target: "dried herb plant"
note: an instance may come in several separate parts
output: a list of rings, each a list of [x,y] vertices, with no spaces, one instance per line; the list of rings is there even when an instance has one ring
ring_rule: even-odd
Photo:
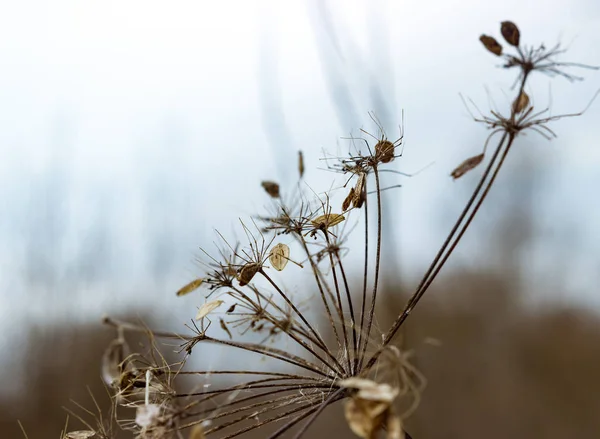
[[[491,130],[481,153],[464,161],[451,174],[455,180],[484,162],[489,154],[489,161],[467,204],[404,309],[386,332],[380,334],[374,323],[380,283],[383,204],[380,176],[401,156],[402,138],[390,141],[380,125],[380,135],[352,139],[357,152],[336,160],[329,168],[346,175],[344,202],[332,206],[329,194],[318,196],[303,183],[305,168],[303,156],[299,153],[299,183],[290,193],[273,181],[261,182],[270,202],[268,212],[241,225],[246,242],[232,245],[221,234],[216,256],[204,251],[206,273],[178,290],[177,296],[205,290],[205,300],[184,333],[152,331],[142,325],[105,319],[119,334],[107,350],[103,362],[103,376],[113,395],[115,422],[139,438],[236,438],[255,430],[264,431],[262,438],[303,437],[314,422],[330,405],[343,400],[347,425],[358,437],[374,439],[383,435],[389,439],[409,438],[402,422],[416,407],[426,380],[410,362],[408,353],[391,344],[401,327],[436,277],[472,221],[491,188],[517,137],[528,129],[548,138],[556,136],[547,124],[561,118],[578,115],[547,116],[547,110],[535,111],[525,89],[533,71],[577,80],[563,68],[582,65],[555,60],[564,51],[558,46],[551,48],[522,46],[520,31],[513,22],[502,22],[501,33],[513,53],[506,53],[500,43],[486,34],[479,39],[490,52],[504,60],[503,69],[518,69],[517,90],[506,116],[496,111],[473,118]],[[191,356],[203,357],[207,344],[227,347],[235,351],[251,353],[269,360],[260,370],[241,367],[211,370],[193,370],[186,364]],[[346,243],[351,221],[364,225],[362,281],[357,284],[345,265]],[[304,270],[312,281],[293,294],[281,282],[291,270]],[[132,331],[146,333],[150,342],[146,352],[130,352],[125,334]],[[161,354],[165,347],[175,345],[182,358],[171,363]],[[179,390],[178,380],[198,379],[198,389]],[[485,150],[495,134],[501,137],[491,154]],[[105,431],[88,426],[98,439],[108,437]],[[290,367],[282,370],[273,368],[273,360]],[[374,216],[375,226],[369,224]]]

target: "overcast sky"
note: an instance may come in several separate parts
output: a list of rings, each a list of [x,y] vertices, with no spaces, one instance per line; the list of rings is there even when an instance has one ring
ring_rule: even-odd
[[[564,60],[600,65],[600,4],[596,1],[356,1],[132,1],[19,1],[0,4],[0,327],[13,328],[25,319],[90,319],[128,304],[147,306],[149,294],[169,314],[180,316],[188,304],[174,303],[172,292],[200,273],[193,261],[200,245],[211,246],[214,226],[227,234],[236,228],[237,218],[257,213],[266,201],[259,184],[265,178],[293,185],[297,149],[304,150],[309,185],[318,192],[343,183],[341,178],[320,170],[323,151],[346,153],[350,143],[342,138],[363,128],[377,133],[366,112],[375,110],[390,138],[397,138],[404,109],[405,151],[395,168],[410,173],[434,164],[411,179],[387,179],[390,184],[402,183],[404,188],[390,192],[400,228],[398,250],[405,270],[420,273],[447,232],[477,174],[453,183],[447,174],[460,161],[479,152],[488,132],[473,122],[459,100],[459,92],[471,98],[484,110],[491,98],[500,109],[507,109],[515,72],[497,69],[498,59],[484,50],[477,38],[484,32],[500,39],[500,20],[516,21],[526,44],[563,42],[571,47]],[[531,160],[543,175],[544,190],[536,197],[539,226],[549,245],[532,252],[541,276],[564,253],[573,267],[566,275],[571,299],[597,304],[589,273],[599,272],[600,212],[593,201],[600,183],[600,100],[583,117],[559,121],[553,126],[560,138],[549,142],[532,133],[519,140],[504,171],[509,176],[521,161]],[[572,70],[588,79],[580,83],[534,74],[529,91],[537,109],[551,105],[552,115],[581,111],[600,86],[600,71]],[[5,344],[13,333],[2,329]]]

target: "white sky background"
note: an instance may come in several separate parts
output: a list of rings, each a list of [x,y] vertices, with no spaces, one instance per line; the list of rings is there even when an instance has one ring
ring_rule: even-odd
[[[600,66],[600,7],[596,1],[315,1],[51,1],[5,2],[0,3],[0,299],[0,343],[6,347],[23,321],[87,320],[132,304],[144,309],[153,306],[182,322],[193,314],[194,299],[178,301],[172,296],[175,290],[201,272],[193,261],[199,245],[211,247],[214,226],[230,237],[238,219],[258,212],[267,200],[258,184],[265,178],[293,184],[297,149],[305,152],[308,182],[317,192],[331,187],[333,174],[315,170],[323,151],[346,153],[349,143],[340,138],[363,127],[376,134],[366,112],[382,108],[373,98],[373,83],[384,92],[386,130],[390,138],[397,137],[402,108],[405,112],[405,156],[394,165],[409,173],[436,163],[413,179],[387,179],[405,186],[389,193],[401,200],[395,206],[401,227],[399,251],[404,272],[421,273],[439,245],[476,181],[477,172],[453,183],[448,174],[460,161],[479,152],[487,134],[483,127],[473,123],[460,102],[459,91],[487,109],[486,85],[499,108],[506,108],[515,72],[497,69],[498,59],[484,50],[478,38],[482,32],[500,38],[499,22],[508,18],[519,25],[524,43],[571,43],[566,59]],[[600,262],[600,210],[593,205],[600,179],[600,100],[582,117],[560,121],[553,126],[559,137],[550,143],[534,134],[519,140],[504,171],[505,183],[522,155],[545,171],[544,187],[538,197],[540,230],[550,244],[532,249],[532,282],[543,284],[549,264],[569,264],[564,274],[569,296],[560,299],[600,304],[592,287]],[[537,108],[545,108],[551,96],[553,114],[579,112],[600,86],[600,72],[572,69],[588,79],[572,84],[562,78],[533,75],[530,90]],[[340,114],[334,103],[332,81],[348,88],[353,107]],[[336,53],[324,27],[323,3],[338,37]],[[478,247],[466,243],[456,257],[470,264]],[[476,221],[485,230],[484,211]]]

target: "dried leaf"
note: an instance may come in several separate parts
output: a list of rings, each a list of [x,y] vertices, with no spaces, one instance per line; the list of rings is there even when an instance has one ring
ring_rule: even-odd
[[[388,140],[380,140],[375,146],[375,154],[379,161],[383,163],[387,163],[391,162],[394,158],[394,152],[395,148],[393,143]]]
[[[212,300],[214,301],[207,302],[202,305],[198,311],[197,315],[196,316],[196,320],[199,320],[205,317],[221,305],[225,301],[221,300]]]
[[[298,154],[298,169],[300,178],[302,178],[305,170],[304,164],[303,155],[302,151],[299,151]]]
[[[462,162],[459,166],[454,169],[450,175],[456,180],[469,171],[473,169],[481,163],[484,157],[483,153],[476,156],[469,158]]]
[[[347,196],[344,200],[342,204],[342,211],[344,211],[344,212],[348,210],[354,198],[354,188],[351,188],[348,195]]]
[[[502,53],[502,46],[498,43],[496,39],[490,36],[485,35],[481,35],[480,40],[483,44],[487,50],[493,53],[499,57]]]
[[[327,228],[332,227],[344,221],[345,217],[340,214],[331,213],[329,214],[325,214],[318,217],[311,221],[314,226],[318,228]]]
[[[178,296],[182,296],[192,292],[199,288],[202,284],[203,282],[203,278],[199,278],[192,281],[181,288],[177,291],[176,295]]]
[[[523,91],[524,92],[521,92],[517,99],[513,102],[513,111],[517,114],[522,112],[529,106],[530,100],[528,95]]]
[[[204,429],[203,428],[202,424],[196,424],[191,430],[190,432],[189,439],[205,439]]]
[[[502,35],[506,41],[510,44],[514,46],[519,46],[520,38],[520,32],[517,26],[513,22],[509,21],[503,21],[501,24],[501,31]]]
[[[261,182],[262,186],[269,195],[273,198],[279,198],[280,196],[280,190],[279,186],[276,182],[270,181],[265,181]]]
[[[66,433],[65,438],[68,439],[86,439],[93,438],[96,434],[97,433],[91,430],[78,430],[80,431],[75,431]]]
[[[239,270],[237,274],[237,278],[240,286],[244,286],[247,285],[261,268],[261,265],[257,263],[248,263]]]
[[[290,250],[288,246],[282,243],[278,243],[271,249],[269,259],[273,267],[278,271],[282,271],[287,264],[289,260]]]
[[[221,329],[223,329],[228,335],[230,339],[232,339],[232,335],[230,331],[226,325],[225,321],[221,318],[220,319],[220,323]]]

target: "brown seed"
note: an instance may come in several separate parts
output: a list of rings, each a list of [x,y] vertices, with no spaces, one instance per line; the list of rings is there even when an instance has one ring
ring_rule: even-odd
[[[237,278],[240,286],[244,286],[247,285],[261,268],[261,265],[253,262],[254,263],[249,263],[245,265],[238,271]]]
[[[225,322],[223,319],[224,318],[220,318],[220,325],[223,330],[227,333],[230,339],[232,339],[232,335]]]
[[[375,146],[375,154],[379,161],[383,163],[387,163],[391,162],[394,158],[394,149],[395,149],[394,145],[391,141],[387,140],[380,140]]]
[[[228,314],[234,312],[234,311],[236,307],[237,303],[234,303],[234,304],[230,306],[226,312]]]
[[[342,211],[347,211],[351,204],[354,197],[354,188],[351,188],[348,195],[347,196],[344,200],[342,204]]]
[[[298,151],[298,166],[299,174],[300,178],[302,178],[305,170],[304,164],[303,155],[302,151]]]
[[[176,292],[177,297],[178,296],[182,296],[192,292],[199,288],[202,284],[203,282],[203,278],[199,278],[192,281],[181,288]]]
[[[480,40],[483,44],[487,50],[493,53],[499,57],[502,53],[502,46],[498,43],[496,39],[490,36],[485,35],[481,35]]]
[[[459,166],[454,169],[450,175],[455,179],[459,178],[466,173],[474,168],[481,163],[484,157],[483,153],[476,156],[469,158],[462,162]]]
[[[518,28],[513,22],[509,21],[503,21],[501,24],[501,31],[502,35],[507,42],[515,47],[519,46],[520,37],[520,33]]]
[[[265,181],[261,182],[262,186],[269,195],[273,198],[279,198],[280,196],[280,190],[279,186],[276,182],[270,181]]]
[[[519,96],[513,103],[513,112],[517,114],[523,112],[529,105],[530,101],[528,96],[525,92],[521,92]]]

